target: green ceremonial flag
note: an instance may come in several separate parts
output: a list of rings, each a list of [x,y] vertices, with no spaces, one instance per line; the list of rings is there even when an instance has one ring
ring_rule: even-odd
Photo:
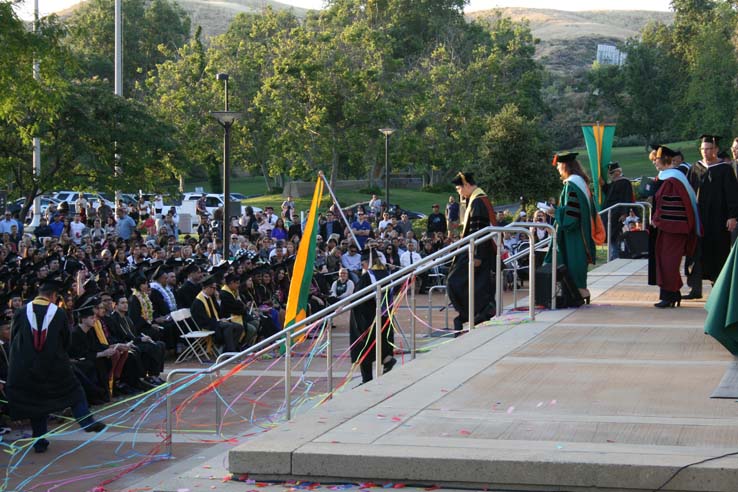
[[[705,306],[707,313],[704,327],[705,333],[713,337],[725,347],[732,354],[738,357],[738,248],[734,245],[711,291]]]
[[[313,271],[318,230],[318,210],[323,192],[323,179],[319,177],[316,184],[305,228],[297,252],[285,310],[285,329],[306,317],[310,288],[313,277]]]
[[[612,147],[615,131],[615,124],[602,124],[598,122],[593,124],[583,124],[582,129],[584,136],[590,163],[592,183],[593,182],[595,204],[599,211],[602,207],[605,198],[602,196],[600,186],[598,185],[600,177],[607,173],[603,170],[610,161]]]

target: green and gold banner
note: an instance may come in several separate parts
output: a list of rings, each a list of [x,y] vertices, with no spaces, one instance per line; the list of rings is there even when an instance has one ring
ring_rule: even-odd
[[[599,183],[600,177],[604,177],[607,173],[606,168],[611,159],[611,154],[615,131],[615,124],[603,123],[593,123],[583,124],[582,127],[590,163],[591,176],[593,184],[594,198],[598,211],[602,208],[604,198],[601,194]]]

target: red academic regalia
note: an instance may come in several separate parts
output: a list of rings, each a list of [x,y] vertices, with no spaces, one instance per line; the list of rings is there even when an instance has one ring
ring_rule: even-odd
[[[656,195],[656,205],[652,221],[657,230],[655,256],[657,283],[664,291],[677,292],[683,285],[679,267],[683,256],[689,256],[693,254],[697,239],[695,224],[695,216],[689,195],[683,184],[678,179],[670,178],[663,181]]]

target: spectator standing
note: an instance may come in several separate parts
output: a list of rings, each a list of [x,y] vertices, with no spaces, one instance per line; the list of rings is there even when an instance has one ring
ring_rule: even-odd
[[[441,232],[445,235],[447,232],[447,221],[445,216],[439,212],[440,207],[439,204],[433,204],[432,208],[433,212],[428,216],[427,223],[427,232],[430,234],[437,232]]]
[[[350,226],[356,238],[359,243],[359,248],[363,250],[367,241],[373,233],[372,227],[369,221],[367,220],[366,215],[363,211],[359,211],[357,220]]]
[[[86,224],[82,221],[82,217],[81,213],[77,212],[74,216],[74,220],[70,224],[70,236],[73,243],[78,246],[82,244],[82,238],[84,234],[86,228]]]
[[[118,220],[116,224],[116,233],[118,237],[126,241],[128,241],[136,228],[136,224],[134,220],[128,215],[126,211],[122,209],[118,209],[117,212]]]
[[[58,213],[54,215],[53,222],[49,226],[52,232],[52,237],[60,238],[64,228],[64,224],[62,220],[62,214]]]
[[[447,224],[449,228],[454,228],[458,225],[460,217],[460,210],[459,203],[455,199],[453,195],[451,195],[446,206],[446,216]]]
[[[4,219],[0,223],[0,234],[6,233],[10,234],[12,226],[18,227],[18,223],[12,216],[11,212],[7,209],[4,214]]]
[[[379,218],[383,203],[382,200],[378,198],[376,194],[373,194],[371,199],[369,201],[368,205],[370,212],[374,218]],[[385,204],[386,208],[389,204]]]

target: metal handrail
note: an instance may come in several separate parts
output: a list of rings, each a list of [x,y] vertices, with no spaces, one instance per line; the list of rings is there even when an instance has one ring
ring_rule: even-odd
[[[646,213],[648,210],[648,223],[651,224],[652,205],[648,202],[621,202],[606,208],[597,213],[601,215],[607,211],[607,243],[606,262],[610,262],[611,228],[612,211],[616,208],[627,206],[637,206],[642,210],[644,218],[644,226],[645,222]]]
[[[289,327],[255,344],[241,352],[221,354],[213,365],[202,369],[175,369],[167,374],[166,382],[170,383],[173,376],[183,374],[197,375],[214,374],[219,375],[220,368],[249,356],[255,357],[285,344],[285,407],[287,420],[291,419],[291,401],[289,393],[291,388],[291,346],[292,338],[297,338],[308,332],[316,322],[332,318],[336,313],[365,302],[373,293],[377,296],[376,347],[381,347],[381,309],[382,291],[404,283],[409,275],[416,275],[445,262],[449,259],[465,251],[470,259],[474,257],[474,249],[477,243],[482,243],[501,236],[503,232],[520,232],[529,236],[529,240],[533,242],[533,231],[520,227],[504,227],[489,226],[447,246],[423,258],[417,263],[401,269],[337,302],[295,323]],[[172,456],[172,437],[171,394],[169,384],[166,393],[166,439],[169,455]],[[469,324],[467,330],[472,329],[474,316],[474,262],[469,260]],[[535,304],[534,300],[535,276],[534,252],[532,247],[530,251],[532,270],[529,285],[529,311],[531,319],[535,319]],[[375,370],[378,377],[382,375],[381,350],[375,350],[378,358]],[[411,357],[415,359],[415,323],[411,322],[412,336]],[[497,248],[497,263],[496,268],[498,283],[500,278],[501,264],[500,248]],[[332,392],[332,360],[328,359],[329,392]],[[216,398],[216,424],[220,433],[220,404]],[[332,344],[330,328],[327,332],[329,348]],[[411,301],[414,305],[415,297],[414,289],[411,289]],[[497,305],[497,315],[501,314],[500,301]],[[500,296],[498,284],[498,297]]]
[[[557,228],[551,224],[534,222],[513,222],[505,227],[529,227],[531,232],[531,238],[534,228],[543,228],[550,231],[549,238],[539,242],[532,241],[533,245],[532,250],[541,249],[546,245],[553,244],[555,248],[557,236]],[[551,255],[551,267],[552,271],[551,280],[551,309],[555,311],[556,307],[557,266],[558,256],[555,249]],[[527,252],[530,256],[530,246],[528,250],[523,250],[507,259],[506,264],[524,256]],[[530,265],[535,262],[535,255],[534,251],[529,260],[529,278],[533,277],[535,273],[535,269],[530,269]],[[500,287],[501,279],[498,282],[498,287]],[[535,291],[532,296],[535,297]]]

